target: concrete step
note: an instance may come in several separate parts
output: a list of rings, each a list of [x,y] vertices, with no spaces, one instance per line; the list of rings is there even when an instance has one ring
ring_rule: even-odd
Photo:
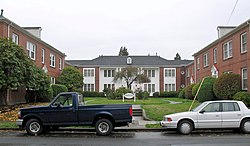
[[[142,109],[133,109],[133,116],[142,116]]]

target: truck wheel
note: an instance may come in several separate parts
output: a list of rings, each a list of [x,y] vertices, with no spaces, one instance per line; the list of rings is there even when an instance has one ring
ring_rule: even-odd
[[[193,125],[190,121],[186,120],[182,120],[184,121],[180,121],[180,123],[178,125],[177,129],[179,133],[186,135],[191,133],[193,129]]]
[[[38,135],[42,133],[43,131],[43,126],[39,120],[35,119],[31,119],[27,121],[26,126],[26,132],[31,135]]]
[[[246,119],[242,121],[241,126],[242,127],[240,127],[243,132],[246,133],[250,133],[250,119]]]
[[[99,119],[96,123],[95,128],[98,135],[104,136],[108,135],[112,132],[113,128],[113,125],[110,120],[106,119]]]

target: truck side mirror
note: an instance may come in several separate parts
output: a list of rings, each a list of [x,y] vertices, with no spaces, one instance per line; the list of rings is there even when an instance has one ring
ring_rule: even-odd
[[[55,102],[54,105],[55,106],[59,108],[60,106],[61,108],[61,103],[59,102]]]

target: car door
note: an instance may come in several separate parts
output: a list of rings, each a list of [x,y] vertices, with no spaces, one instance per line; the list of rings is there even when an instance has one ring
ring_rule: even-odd
[[[61,125],[72,125],[77,124],[77,114],[73,100],[73,96],[70,94],[66,94],[58,97],[56,101],[53,102],[50,108],[50,109],[47,114],[48,123],[52,124]]]
[[[222,128],[236,128],[240,126],[240,121],[243,116],[242,110],[241,112],[239,106],[237,102],[224,102],[226,103],[222,103]]]
[[[201,112],[198,112],[197,119],[198,119],[197,122],[197,128],[221,128],[221,122],[222,124],[221,118],[220,103],[218,102],[214,103],[210,103],[204,107],[204,108],[199,111]]]

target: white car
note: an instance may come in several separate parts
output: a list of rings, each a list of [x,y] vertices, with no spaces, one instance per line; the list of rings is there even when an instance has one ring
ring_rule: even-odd
[[[245,105],[242,101],[226,100],[222,100],[220,101],[210,101],[204,102],[194,109],[192,111],[166,115],[161,122],[161,126],[167,129],[177,129],[178,132],[182,134],[190,134],[193,130],[198,129],[229,129],[238,128],[242,130],[242,131],[246,133],[250,133],[250,111]]]

